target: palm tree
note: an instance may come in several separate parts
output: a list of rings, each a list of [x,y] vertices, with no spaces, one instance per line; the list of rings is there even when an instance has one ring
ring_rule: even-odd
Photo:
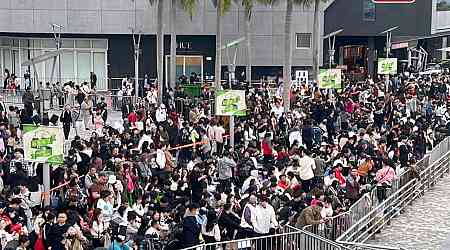
[[[158,104],[162,103],[163,91],[163,73],[164,51],[164,44],[163,23],[164,1],[165,0],[148,0],[151,6],[157,4],[157,72],[158,94]]]
[[[319,46],[321,46],[322,45],[321,40],[321,36],[319,33],[319,26],[320,19],[319,21],[320,14],[319,16],[320,6],[320,2],[324,2],[322,3],[328,2],[328,0],[314,0],[314,12],[313,33],[313,37],[312,39],[313,43],[312,47],[313,51],[313,78],[317,83],[319,71]]]
[[[256,3],[259,3],[264,5],[268,5],[272,4],[273,0],[234,0],[237,2],[241,1],[241,3],[244,8],[246,15],[246,36],[247,56],[246,79],[249,83],[251,82],[252,68],[252,29],[251,20],[253,13],[253,8]]]
[[[197,0],[172,0],[171,3],[170,13],[171,27],[171,37],[170,42],[171,40],[170,49],[170,66],[169,85],[171,88],[176,81],[176,50],[177,46],[176,37],[176,28],[177,16],[176,9],[179,4],[189,15],[191,20],[195,12],[197,5]]]
[[[285,38],[284,51],[283,79],[283,98],[284,108],[287,113],[290,109],[290,102],[289,98],[290,92],[290,85],[292,78],[292,74],[291,70],[292,66],[292,19],[293,9],[294,5],[306,7],[310,7],[314,3],[315,7],[314,12],[313,43],[313,69],[314,79],[318,78],[317,77],[318,65],[318,49],[319,31],[318,27],[319,17],[319,2],[322,1],[324,2],[328,0],[262,0],[269,4],[276,4],[282,1],[286,1],[284,34]]]
[[[231,0],[212,0],[213,5],[216,9],[216,48],[215,71],[215,80],[214,87],[218,89],[221,85],[221,70],[222,62],[221,64],[222,57],[222,53],[221,49],[222,45],[222,29],[221,25],[222,21],[222,16],[230,9],[231,5]]]
[[[247,57],[246,76],[246,80],[247,80],[249,84],[251,84],[252,64],[252,34],[252,28],[251,21],[253,9],[254,3],[255,5],[255,0],[242,0],[242,6],[244,7],[246,15],[246,35]]]

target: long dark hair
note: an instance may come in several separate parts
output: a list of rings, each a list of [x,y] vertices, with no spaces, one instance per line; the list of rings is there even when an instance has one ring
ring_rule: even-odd
[[[209,232],[213,230],[214,226],[218,223],[217,218],[217,216],[215,212],[213,211],[209,211],[207,215],[206,231]]]

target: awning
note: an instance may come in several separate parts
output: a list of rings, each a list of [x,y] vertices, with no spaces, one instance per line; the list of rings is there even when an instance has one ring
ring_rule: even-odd
[[[46,53],[35,57],[22,63],[21,66],[24,67],[39,63],[44,62],[55,57],[67,52],[72,51],[68,49],[59,49],[61,50],[57,50],[49,52]]]

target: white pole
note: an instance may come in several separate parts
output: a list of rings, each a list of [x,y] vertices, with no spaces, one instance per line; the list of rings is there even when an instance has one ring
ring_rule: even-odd
[[[50,189],[50,167],[49,163],[45,162],[44,164],[43,162],[43,180],[44,192],[48,193]],[[44,196],[44,205],[46,206],[50,204],[50,194]]]

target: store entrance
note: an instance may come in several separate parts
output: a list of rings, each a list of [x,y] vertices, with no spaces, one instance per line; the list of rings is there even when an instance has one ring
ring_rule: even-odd
[[[343,64],[346,65],[347,69],[347,73],[348,73],[354,76],[360,76],[362,77],[366,75],[368,64],[368,48],[367,46],[357,45],[348,45],[343,47]]]
[[[184,75],[189,79],[192,73],[195,73],[198,77],[199,81],[203,83],[203,56],[181,55],[176,55],[176,76],[177,82],[180,77]],[[165,73],[166,71],[165,80],[166,86],[168,85],[170,73],[170,61],[171,59],[169,54],[166,57]]]

